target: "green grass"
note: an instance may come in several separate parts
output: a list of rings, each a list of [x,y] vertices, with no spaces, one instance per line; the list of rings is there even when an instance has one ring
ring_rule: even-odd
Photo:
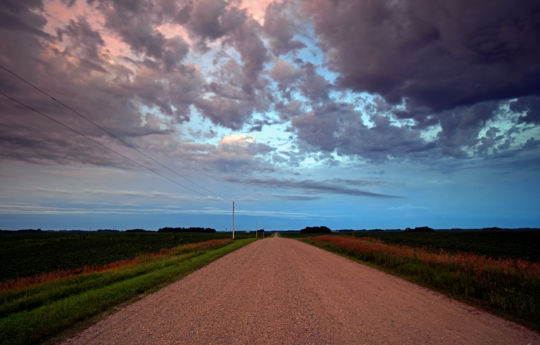
[[[183,244],[193,243],[212,239],[231,238],[231,233],[184,233],[180,234],[151,232],[145,233],[111,232],[54,232],[32,233],[14,233],[0,232],[0,281],[35,275],[48,272],[64,270],[72,270],[84,266],[98,266],[125,259],[129,259],[145,253],[157,252],[161,249],[170,248]],[[239,233],[236,238],[246,238],[247,234]]]
[[[356,246],[352,245],[347,247],[347,243],[330,242],[313,238],[302,238],[300,240],[361,262],[427,287],[441,292],[449,296],[490,311],[512,320],[516,321],[536,330],[540,330],[540,276],[537,268],[525,269],[516,269],[506,262],[493,262],[482,267],[475,266],[475,261],[469,257],[459,257],[455,260],[448,260],[434,261],[428,259],[429,254],[434,252],[424,249],[415,249],[413,257],[392,250],[395,246],[386,247],[377,245]],[[353,240],[350,234],[345,241]],[[441,253],[436,251],[434,255]],[[476,262],[480,262],[480,257]]]
[[[180,278],[218,258],[255,240],[253,239],[240,239],[217,248],[201,251],[179,253],[109,272],[97,273],[63,279],[47,284],[19,290],[0,293],[0,344],[33,344],[40,343],[79,323],[94,317],[116,305],[130,300]]]

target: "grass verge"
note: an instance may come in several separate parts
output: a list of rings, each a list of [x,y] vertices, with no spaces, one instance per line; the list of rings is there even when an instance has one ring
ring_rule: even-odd
[[[108,310],[121,303],[131,300],[180,278],[207,264],[255,240],[253,238],[233,241],[213,241],[213,246],[207,248],[191,245],[191,250],[185,250],[185,246],[180,246],[166,255],[144,261],[130,266],[126,266],[107,271],[80,275],[21,289],[3,291],[0,295],[0,344],[34,344],[42,342],[77,324]]]
[[[428,287],[465,302],[483,308],[536,330],[540,330],[540,263],[516,259],[496,259],[469,253],[450,253],[442,250],[432,251],[425,248],[417,248],[401,245],[389,244],[372,238],[355,238],[351,236],[318,236],[299,240],[362,262],[399,276],[418,284]]]

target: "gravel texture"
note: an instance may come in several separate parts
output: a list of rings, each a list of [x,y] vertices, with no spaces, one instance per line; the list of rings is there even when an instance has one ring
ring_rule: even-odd
[[[184,278],[106,317],[74,337],[66,340],[64,344],[477,344],[540,344],[540,334],[385,273],[295,240],[274,237],[252,243],[212,263]]]

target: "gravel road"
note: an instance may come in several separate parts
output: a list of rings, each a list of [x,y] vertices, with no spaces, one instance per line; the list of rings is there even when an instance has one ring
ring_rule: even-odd
[[[106,317],[74,337],[66,340],[64,344],[478,344],[540,344],[540,334],[513,323],[480,311],[398,278],[295,240],[279,238],[271,238],[252,243],[218,260],[182,279]]]

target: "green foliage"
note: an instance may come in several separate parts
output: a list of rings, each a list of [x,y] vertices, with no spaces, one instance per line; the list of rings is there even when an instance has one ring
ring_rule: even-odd
[[[76,277],[66,278],[47,284],[15,291],[8,291],[0,294],[0,344],[29,344],[40,343],[58,334],[78,322],[86,320],[118,304],[135,298],[142,293],[152,291],[189,273],[230,252],[239,248],[255,240],[253,239],[244,239],[235,241],[220,247],[203,251],[199,250],[192,252],[181,252],[134,266],[122,268],[112,272],[97,273]]]
[[[223,232],[217,233],[185,233],[179,234],[148,232],[19,232],[0,232],[0,281],[54,271],[76,269],[83,266],[94,266],[107,264],[118,260],[129,259],[142,254],[155,252],[165,248],[171,248],[183,244],[193,243],[213,239],[230,238],[232,234]],[[238,234],[236,238],[247,238],[246,234]]]

